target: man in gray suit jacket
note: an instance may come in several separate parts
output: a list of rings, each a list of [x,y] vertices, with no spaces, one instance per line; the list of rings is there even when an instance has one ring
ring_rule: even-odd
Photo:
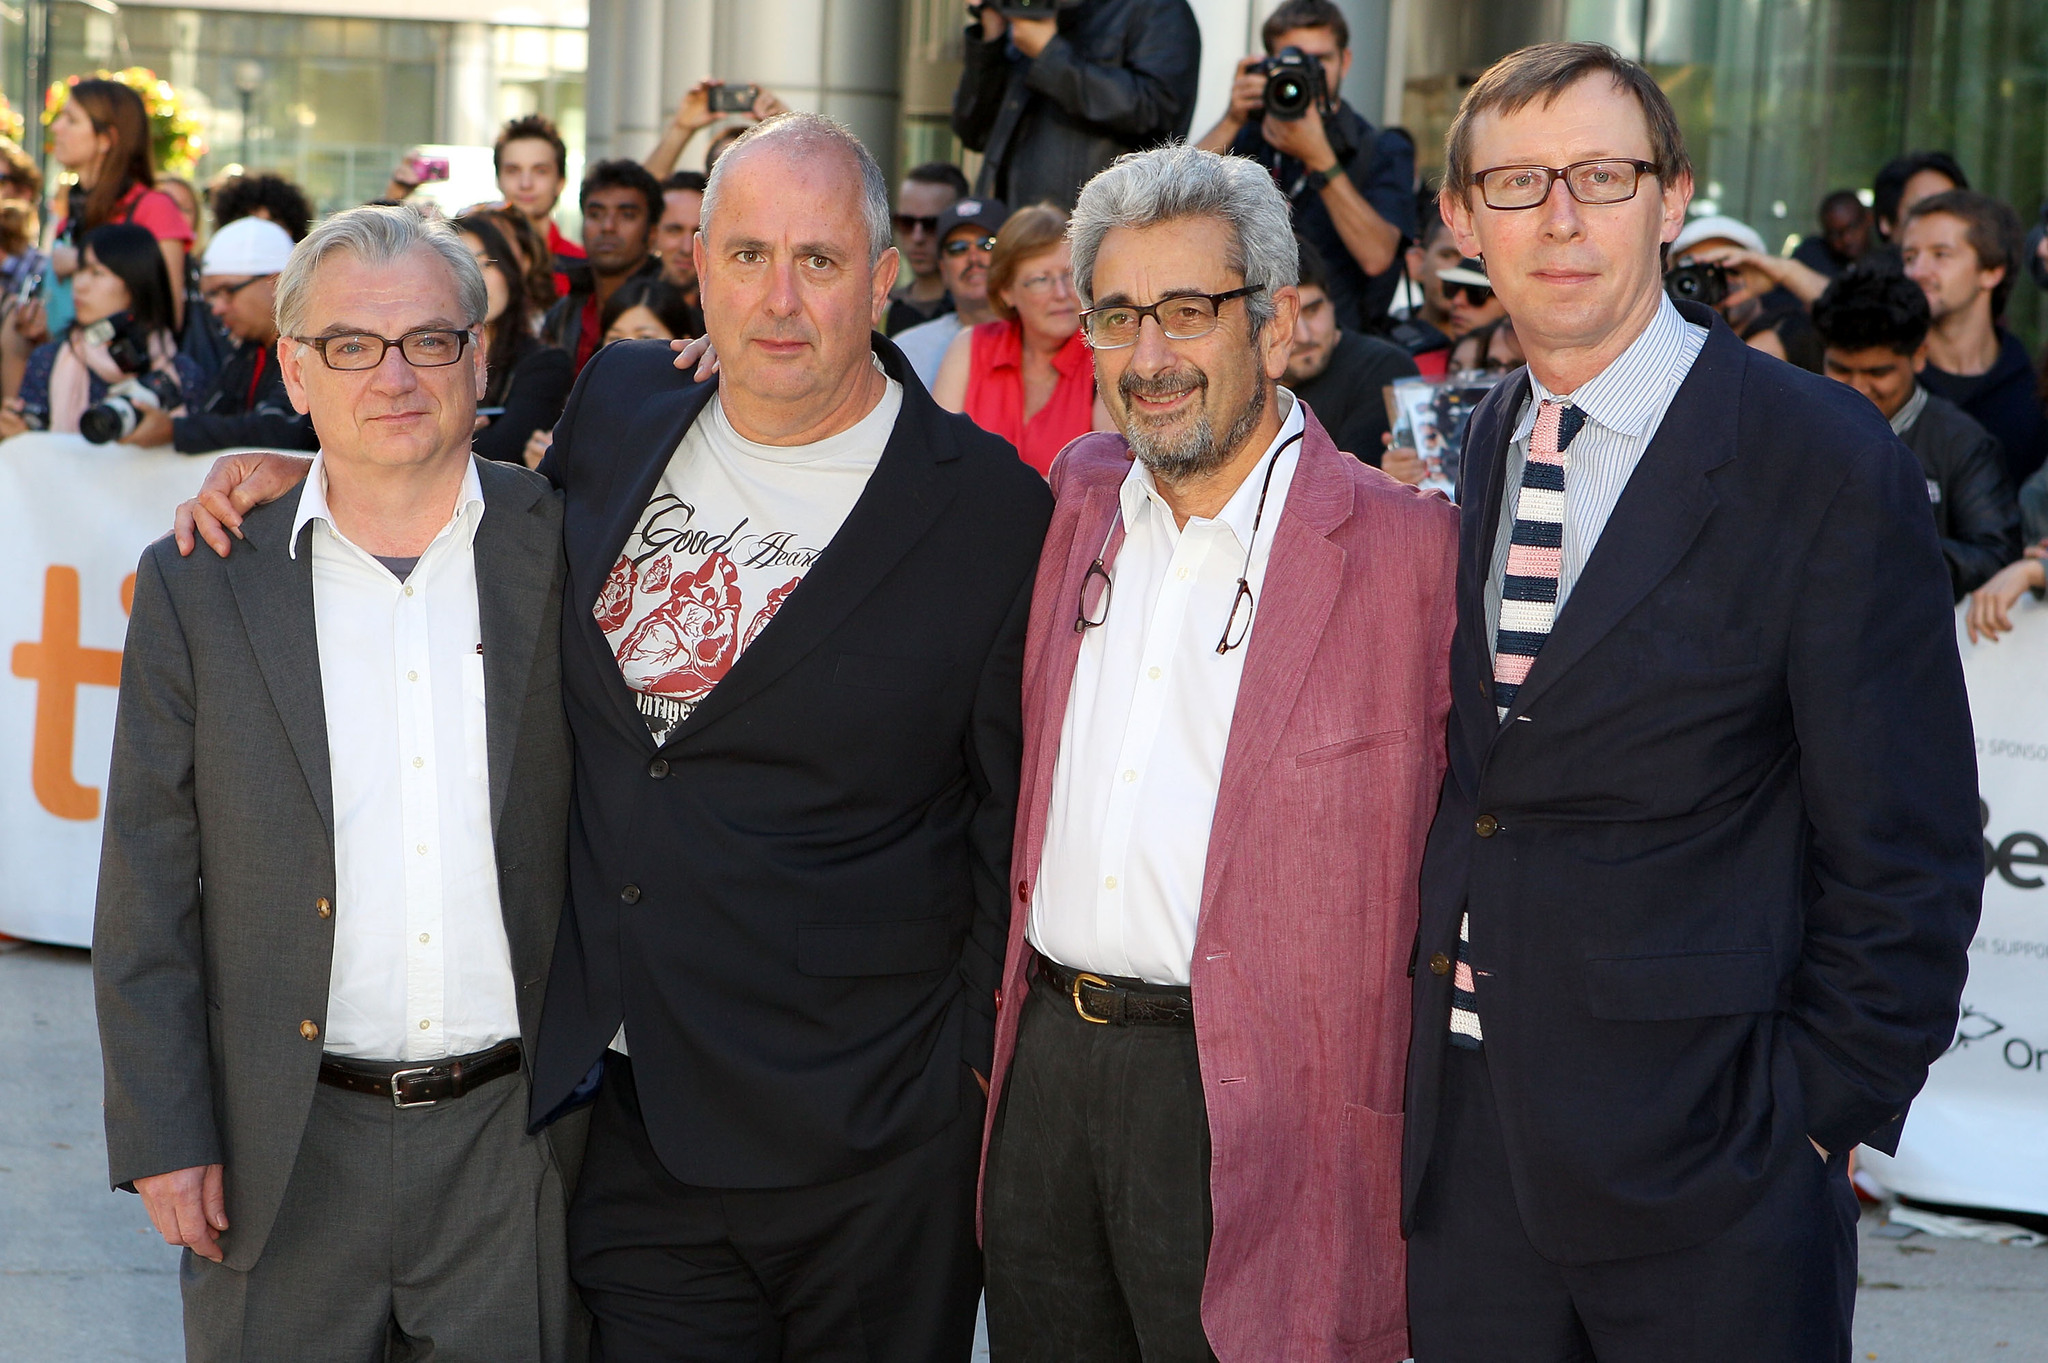
[[[188,1359],[355,1363],[394,1358],[545,1363],[581,1356],[588,1333],[566,1280],[563,1221],[577,1127],[529,1136],[522,1040],[534,1035],[564,893],[569,747],[559,687],[560,504],[535,474],[473,459],[469,446],[484,369],[485,282],[460,238],[404,209],[361,208],[331,218],[300,244],[279,282],[280,363],[295,406],[312,415],[323,449],[301,492],[250,513],[232,555],[183,558],[164,540],[141,559],[123,668],[94,945],[112,1183],[139,1192],[164,1239],[187,1248],[181,1267]]]

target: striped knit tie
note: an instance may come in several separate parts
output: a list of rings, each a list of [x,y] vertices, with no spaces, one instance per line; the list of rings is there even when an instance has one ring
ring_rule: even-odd
[[[1582,409],[1544,399],[1531,432],[1504,575],[1495,650],[1494,677],[1497,718],[1503,721],[1554,623],[1558,599],[1565,504],[1565,452],[1586,420]],[[1476,1008],[1475,979],[1469,960],[1469,913],[1461,921],[1450,1021],[1451,1044],[1470,1049],[1479,1049],[1484,1035]]]

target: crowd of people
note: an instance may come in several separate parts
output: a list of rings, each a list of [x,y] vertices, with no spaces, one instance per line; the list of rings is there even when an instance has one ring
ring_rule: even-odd
[[[1856,1283],[1851,1151],[1888,1148],[1953,1029],[1983,882],[1974,765],[1952,608],[1995,639],[2022,593],[2048,591],[2048,440],[2037,373],[2003,317],[2022,272],[2048,281],[2048,249],[1945,154],[1915,153],[1819,205],[1817,234],[1786,255],[1726,214],[1688,214],[1694,179],[1675,111],[1647,70],[1594,43],[1545,43],[1503,57],[1463,95],[1437,187],[1416,185],[1414,141],[1342,101],[1350,32],[1332,0],[1283,0],[1215,126],[1190,141],[1200,37],[1186,0],[1088,0],[1075,7],[974,5],[952,123],[979,172],[929,162],[891,182],[856,136],[759,88],[700,82],[646,158],[598,160],[576,186],[581,242],[559,230],[568,148],[545,118],[506,124],[494,150],[502,199],[438,220],[403,163],[382,202],[315,218],[287,181],[252,174],[183,203],[91,91],[57,141],[74,186],[45,261],[21,244],[0,430],[74,428],[130,387],[134,443],[233,449],[139,569],[120,701],[95,940],[111,1176],[179,1246],[189,1355],[363,1359],[398,1344],[503,1360],[964,1359],[981,1290],[997,1360],[1782,1360],[1845,1355]],[[1495,385],[1470,417],[1454,502],[1432,493],[1383,396],[1395,383],[1482,375]]]

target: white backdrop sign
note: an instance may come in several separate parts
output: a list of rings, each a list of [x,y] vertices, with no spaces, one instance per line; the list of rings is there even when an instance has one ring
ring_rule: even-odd
[[[79,437],[33,433],[0,443],[0,933],[59,944],[90,944],[103,806],[115,713],[115,691],[135,568],[143,547],[167,531],[173,507],[197,489],[212,461],[163,451],[91,445]]]
[[[1927,1201],[2048,1214],[2048,1163],[2041,1156],[2048,1130],[2048,609],[2028,595],[2014,611],[2015,630],[1996,643],[1971,644],[1959,621],[1958,636],[1974,717],[1987,874],[1980,927],[1969,954],[1970,969],[1957,1039],[1932,1070],[1927,1087],[1913,1105],[1896,1159],[1866,1151],[1862,1162],[1888,1189]]]

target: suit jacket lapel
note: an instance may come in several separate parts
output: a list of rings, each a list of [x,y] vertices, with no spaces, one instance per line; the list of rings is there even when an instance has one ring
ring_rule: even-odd
[[[252,513],[244,523],[245,541],[235,546],[227,561],[227,574],[263,680],[299,762],[331,843],[334,836],[332,781],[314,610],[310,534],[301,534],[296,557],[290,556],[287,538],[299,505],[300,493],[296,492]]]
[[[1269,761],[1289,719],[1341,587],[1346,555],[1327,535],[1352,514],[1353,495],[1346,471],[1335,461],[1352,457],[1339,453],[1319,422],[1309,413],[1302,452],[1273,541],[1235,703],[1209,840],[1199,920],[1207,920],[1232,845],[1254,804]]]
[[[492,826],[495,831],[505,804],[524,705],[548,595],[560,551],[560,536],[531,511],[545,494],[529,480],[480,458],[477,463],[486,505],[473,544],[485,678],[487,747]]]
[[[892,374],[902,385],[902,408],[881,459],[849,515],[814,564],[767,625],[670,738],[671,743],[684,740],[754,696],[812,650],[877,588],[951,502],[956,488],[939,467],[958,456],[933,428],[939,410],[905,366]],[[901,364],[892,347],[882,353],[887,366]]]
[[[1630,478],[1506,719],[1510,724],[1615,627],[1632,608],[1672,571],[1703,527],[1717,501],[1706,474],[1737,456],[1734,434],[1747,347],[1718,321]]]

